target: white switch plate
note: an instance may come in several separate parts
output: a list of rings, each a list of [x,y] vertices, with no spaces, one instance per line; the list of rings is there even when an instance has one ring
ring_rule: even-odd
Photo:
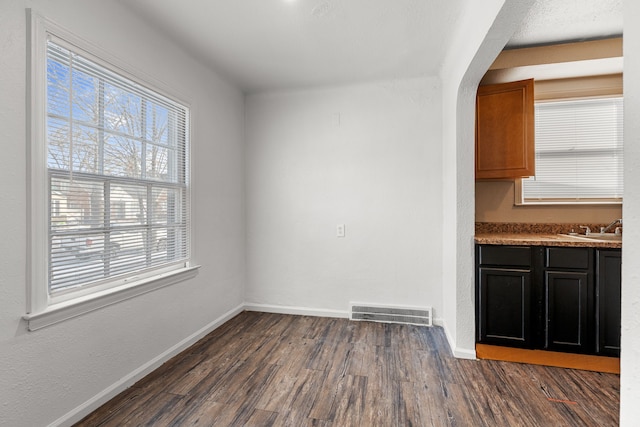
[[[346,233],[346,231],[345,224],[338,224],[336,229],[336,233],[337,237],[345,237]]]

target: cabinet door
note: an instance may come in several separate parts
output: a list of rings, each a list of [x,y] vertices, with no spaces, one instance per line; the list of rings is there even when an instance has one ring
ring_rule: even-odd
[[[496,85],[479,86],[476,101],[476,179],[511,178],[526,177],[535,175],[534,120],[534,90],[533,79]]]
[[[596,297],[596,317],[597,323],[596,352],[603,355],[619,356],[620,352],[621,310],[621,251],[617,250],[599,250],[597,260]]]
[[[545,331],[545,348],[551,350],[585,353],[590,351],[589,336],[588,332],[589,276],[588,272],[569,272],[547,271],[545,279],[545,315],[547,324]]]
[[[531,347],[531,270],[491,268],[480,267],[478,279],[478,342],[492,344],[522,347]]]

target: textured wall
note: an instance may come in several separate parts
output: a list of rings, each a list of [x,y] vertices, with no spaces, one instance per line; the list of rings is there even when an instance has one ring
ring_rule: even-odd
[[[247,96],[247,234],[250,243],[248,249],[247,302],[313,309],[348,310],[350,301],[386,304],[431,305],[439,312],[441,297],[441,141],[440,89],[437,77],[254,95]],[[336,238],[336,225],[346,224],[346,238]]]
[[[3,154],[0,158],[0,194],[4,208],[0,212],[2,242],[0,250],[0,426],[42,426],[54,422],[92,399],[241,303],[243,299],[244,267],[243,147],[242,142],[243,97],[241,93],[187,56],[166,38],[135,19],[115,2],[76,0],[49,1],[5,0],[0,3],[0,121]],[[26,54],[26,7],[31,7],[70,31],[107,51],[132,67],[161,81],[175,94],[192,105],[193,197],[194,259],[203,266],[195,279],[161,289],[35,332],[27,332],[21,317],[26,311],[26,147],[25,132]]]
[[[625,136],[624,154],[625,158],[625,187],[623,213],[625,231],[623,236],[622,307],[621,379],[621,426],[637,426],[640,413],[640,331],[640,266],[638,262],[640,255],[640,120],[640,79],[640,24],[640,3],[636,1],[624,1],[624,48],[625,56],[624,60]]]
[[[443,83],[443,163],[444,177],[443,230],[450,237],[443,240],[443,300],[445,329],[455,355],[462,357],[475,357],[475,345],[473,245],[475,200],[474,195],[474,138],[475,96],[478,83],[520,22],[533,1],[510,1],[496,0],[489,2],[469,2],[464,16],[458,26],[458,33],[451,43],[449,53],[441,72]]]

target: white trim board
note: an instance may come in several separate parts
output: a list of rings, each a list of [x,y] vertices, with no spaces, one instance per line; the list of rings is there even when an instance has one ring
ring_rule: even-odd
[[[270,313],[311,316],[320,317],[349,318],[349,312],[346,310],[338,310],[326,309],[303,307],[262,304],[250,303],[245,303],[244,308],[247,311],[263,312]]]
[[[54,305],[50,305],[42,312],[24,315],[23,319],[27,321],[28,329],[33,332],[45,327],[74,318],[111,305],[154,291],[163,287],[175,284],[195,277],[198,273],[200,266],[192,266],[170,271],[117,287],[107,289]]]
[[[455,358],[464,359],[475,360],[477,359],[475,349],[456,348],[455,341],[452,336],[447,326],[446,322],[442,319],[437,319],[438,324],[443,327],[450,349],[452,353]]]
[[[319,317],[349,318],[349,310],[342,310],[324,309],[293,306],[286,306],[266,304],[248,303],[244,303],[244,310],[247,311],[271,313],[280,314],[303,315]],[[447,336],[448,343],[451,348],[451,343],[443,318],[437,317],[433,317],[433,326],[443,327]]]

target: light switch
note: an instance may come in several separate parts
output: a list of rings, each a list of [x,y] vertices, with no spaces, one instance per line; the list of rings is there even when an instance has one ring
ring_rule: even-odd
[[[336,233],[337,237],[345,237],[346,233],[346,231],[345,224],[338,224],[337,226]]]

